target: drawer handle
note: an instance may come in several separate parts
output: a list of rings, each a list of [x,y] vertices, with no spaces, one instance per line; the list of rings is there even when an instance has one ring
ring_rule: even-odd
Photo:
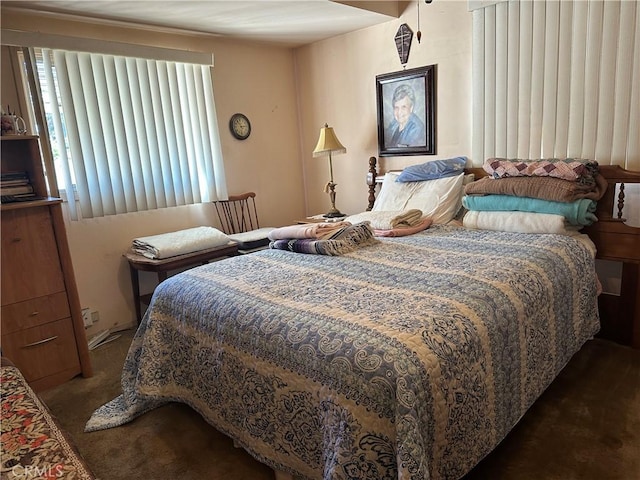
[[[39,315],[39,311],[35,311],[31,313],[27,316],[33,317]]]
[[[40,345],[46,343],[50,342],[57,339],[59,337],[57,336],[53,336],[48,338],[35,342],[22,346],[21,348],[27,348]]]
[[[12,239],[12,243],[17,243],[23,240],[22,239],[21,237],[15,237],[13,238]]]

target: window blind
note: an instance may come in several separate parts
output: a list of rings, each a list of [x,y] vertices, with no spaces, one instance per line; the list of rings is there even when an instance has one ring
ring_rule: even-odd
[[[210,66],[50,49],[35,49],[39,77],[55,160],[58,186],[66,191],[69,198],[69,211],[72,219],[97,217],[226,199],[227,191],[213,92]],[[79,213],[70,193],[75,186],[78,195]]]
[[[640,45],[640,6],[638,2],[616,1],[523,1],[511,0],[477,8],[472,12],[473,18],[473,130],[472,153],[475,162],[494,156],[512,158],[585,158],[595,160],[602,164],[616,164],[631,170],[640,170]]]

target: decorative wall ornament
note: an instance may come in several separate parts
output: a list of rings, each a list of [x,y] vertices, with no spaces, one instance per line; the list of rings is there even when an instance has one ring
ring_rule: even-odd
[[[406,65],[409,55],[413,36],[413,32],[408,25],[409,24],[403,23],[399,28],[394,38],[401,64]]]
[[[418,0],[417,5],[417,28],[416,37],[419,44],[420,44],[422,33],[420,29],[420,0]]]

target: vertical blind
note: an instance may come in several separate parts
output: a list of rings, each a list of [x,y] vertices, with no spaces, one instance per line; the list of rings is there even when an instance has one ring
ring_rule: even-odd
[[[72,219],[96,217],[211,201],[228,198],[214,99],[210,67],[199,65],[108,55],[47,49],[34,49],[40,82],[55,160],[58,186],[67,192],[70,215]],[[74,184],[78,195],[79,215],[72,195]]]
[[[510,0],[473,9],[473,131],[472,154],[476,164],[489,157],[526,158],[583,158],[597,160],[601,165],[614,164],[633,170],[640,170],[640,6],[639,2],[590,0],[547,0],[525,1]]]

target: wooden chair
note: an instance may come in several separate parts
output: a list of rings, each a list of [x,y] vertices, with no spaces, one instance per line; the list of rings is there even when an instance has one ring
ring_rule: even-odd
[[[215,206],[220,222],[223,231],[233,240],[238,243],[238,251],[243,254],[262,249],[267,247],[269,243],[268,234],[274,227],[260,227],[258,217],[255,199],[256,195],[253,191],[237,195],[230,195],[228,200],[221,200],[213,202]]]

